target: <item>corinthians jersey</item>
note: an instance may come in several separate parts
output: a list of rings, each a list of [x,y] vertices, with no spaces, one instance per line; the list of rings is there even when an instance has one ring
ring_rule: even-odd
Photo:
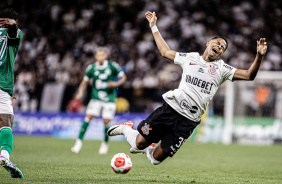
[[[221,84],[227,80],[232,80],[236,68],[235,68],[225,63],[220,59],[213,62],[206,62],[197,52],[185,53],[179,53],[177,52],[173,63],[180,65],[183,69],[182,78],[178,89],[173,90],[169,91],[163,95],[163,99],[174,109],[179,113],[184,116],[191,120],[196,122],[200,121],[201,117],[204,113],[210,101],[213,97]]]

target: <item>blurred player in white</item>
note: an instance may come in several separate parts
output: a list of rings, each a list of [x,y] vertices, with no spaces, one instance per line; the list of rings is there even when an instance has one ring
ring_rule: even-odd
[[[102,116],[104,123],[104,134],[105,132],[104,139],[99,150],[99,154],[108,154],[108,144],[109,138],[107,132],[110,122],[114,117],[116,110],[115,100],[117,95],[116,92],[116,88],[123,84],[127,78],[124,73],[116,62],[112,62],[107,60],[107,53],[105,47],[101,47],[97,49],[95,56],[96,63],[89,65],[86,70],[86,73],[81,83],[77,94],[74,99],[80,100],[82,98],[90,78],[94,79],[93,80],[93,85],[92,89],[91,98],[86,110],[86,115],[82,124],[78,138],[75,143],[75,145],[70,149],[74,153],[79,153],[82,147],[82,141],[89,124],[94,117],[98,117]],[[114,81],[117,76],[118,80]]]
[[[220,58],[229,45],[227,41],[223,36],[215,37],[206,43],[206,48],[202,56],[197,52],[181,53],[171,50],[162,37],[156,25],[157,19],[155,12],[146,12],[146,16],[153,34],[156,44],[162,56],[172,61],[176,64],[181,66],[183,70],[181,82],[178,89],[169,91],[162,96],[165,102],[162,106],[155,110],[147,119],[142,121],[138,126],[137,130],[133,130],[131,127],[133,123],[131,121],[118,125],[111,126],[107,134],[111,136],[120,135],[124,135],[127,140],[132,147],[130,150],[131,153],[146,153],[147,157],[151,163],[155,165],[160,163],[169,156],[172,157],[182,145],[200,122],[200,118],[204,113],[210,101],[222,83],[228,80],[234,81],[237,80],[253,80],[258,72],[262,59],[266,52],[267,48],[265,38],[261,38],[257,43],[257,52],[253,63],[248,70],[237,69],[227,64]],[[150,144],[160,142],[157,147],[150,146]]]

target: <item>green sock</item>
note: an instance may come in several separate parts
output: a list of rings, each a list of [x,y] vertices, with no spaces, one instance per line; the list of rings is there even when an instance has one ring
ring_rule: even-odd
[[[82,124],[78,138],[81,140],[82,140],[87,129],[89,124],[89,122],[83,121],[83,124]]]
[[[108,137],[107,132],[110,127],[111,126],[106,125],[108,126],[105,126],[104,131],[104,142],[108,143],[109,141],[109,135]]]
[[[2,128],[0,132],[0,146],[1,150],[5,150],[10,154],[12,153],[13,145],[13,137],[12,132],[10,128]]]

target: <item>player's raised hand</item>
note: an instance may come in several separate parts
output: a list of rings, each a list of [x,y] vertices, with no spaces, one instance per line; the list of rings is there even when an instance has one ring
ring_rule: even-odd
[[[16,25],[16,21],[14,19],[4,18],[0,18],[0,27],[2,27],[6,28],[12,25]]]
[[[152,12],[147,11],[145,14],[146,17],[149,23],[150,28],[151,28],[155,25],[156,25],[157,18],[155,12],[152,13]]]
[[[257,53],[262,56],[265,55],[267,48],[267,43],[265,38],[260,38],[259,42],[258,40],[257,43]]]

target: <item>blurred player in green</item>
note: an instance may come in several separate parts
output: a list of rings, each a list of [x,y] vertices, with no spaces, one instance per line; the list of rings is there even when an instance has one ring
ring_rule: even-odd
[[[126,80],[126,77],[124,73],[116,62],[111,62],[107,60],[107,53],[104,47],[101,47],[97,49],[95,56],[96,62],[88,66],[86,70],[86,73],[80,85],[78,92],[74,98],[78,100],[82,98],[87,85],[90,78],[94,79],[93,80],[93,85],[92,89],[91,98],[86,110],[86,115],[82,124],[78,138],[75,143],[75,145],[70,149],[74,153],[79,153],[82,147],[82,141],[85,133],[89,124],[94,117],[99,117],[101,114],[104,122],[104,139],[99,150],[99,154],[108,154],[108,145],[109,137],[107,133],[109,126],[110,121],[113,119],[116,111],[116,107],[115,100],[117,95],[116,88],[123,84]],[[116,77],[118,77],[118,81],[114,81]]]
[[[14,74],[15,58],[22,40],[23,34],[21,30],[17,26],[17,18],[18,14],[12,9],[5,9],[0,12],[0,144],[1,150],[0,163],[10,174],[14,178],[23,178],[23,174],[10,160],[10,155],[12,151],[13,147],[13,137],[12,133],[13,119],[14,115],[12,103],[12,97],[14,85]]]

